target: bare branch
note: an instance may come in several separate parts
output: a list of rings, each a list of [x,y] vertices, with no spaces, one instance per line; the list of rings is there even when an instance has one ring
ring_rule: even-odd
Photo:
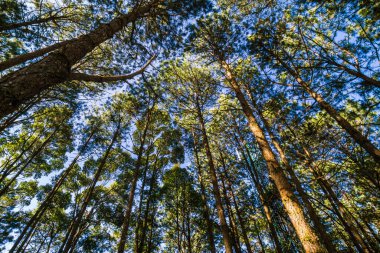
[[[91,75],[83,73],[73,73],[70,75],[69,80],[85,81],[92,82],[111,82],[120,81],[124,80],[131,79],[136,76],[143,73],[145,70],[151,63],[156,57],[156,55],[155,55],[149,59],[147,63],[138,70],[129,74],[123,75],[109,76]]]

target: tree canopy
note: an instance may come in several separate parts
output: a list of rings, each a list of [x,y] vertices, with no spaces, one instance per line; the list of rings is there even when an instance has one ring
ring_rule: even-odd
[[[59,0],[1,0],[0,5],[0,251],[15,253],[132,252],[225,253],[286,252],[325,253],[343,252],[374,253],[380,251],[380,2],[373,0],[229,0]]]

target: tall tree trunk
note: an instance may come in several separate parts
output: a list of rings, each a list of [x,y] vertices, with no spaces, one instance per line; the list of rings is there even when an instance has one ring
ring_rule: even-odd
[[[320,186],[325,195],[328,199],[334,211],[344,228],[346,232],[349,236],[351,238],[352,242],[358,251],[367,253],[372,252],[368,247],[368,246],[362,238],[357,230],[353,220],[352,219],[351,214],[346,213],[346,209],[344,206],[339,200],[328,181],[325,178],[313,164],[313,159],[310,153],[306,147],[302,145],[304,155],[308,160],[308,164],[311,171],[316,179],[317,182]]]
[[[16,173],[3,187],[0,191],[0,197],[6,193],[10,187],[16,180],[19,175],[24,171],[37,155],[39,155],[43,150],[49,143],[58,130],[60,128],[58,127],[48,136],[50,137],[46,138],[39,148],[34,152],[28,160]]]
[[[239,236],[238,230],[236,224],[235,218],[233,213],[232,210],[230,201],[226,187],[225,179],[221,173],[220,172],[220,177],[222,184],[222,190],[225,201],[226,209],[227,207],[227,212],[231,229],[230,231],[231,231],[230,235],[233,242],[236,253],[240,253],[242,252],[241,250]]]
[[[263,123],[268,134],[274,146],[278,152],[281,160],[286,170],[289,174],[294,185],[301,198],[316,229],[323,241],[328,251],[332,253],[337,251],[336,250],[328,234],[325,232],[326,230],[320,218],[311,203],[307,194],[304,190],[301,183],[289,163],[284,150],[277,137],[272,133],[271,127],[254,100],[252,95],[248,90],[247,92],[258,115]]]
[[[111,38],[129,24],[145,17],[150,11],[158,6],[164,0],[152,0],[147,3],[138,5],[129,12],[114,19],[107,24],[103,24],[89,33],[81,36],[60,48],[58,51],[51,53],[39,61],[24,68],[11,73],[5,76],[0,79],[0,118],[1,118],[13,112],[22,104],[33,98],[41,92],[65,81],[69,78],[72,66],[77,63],[98,46]]]
[[[198,118],[202,133],[203,142],[205,149],[209,167],[209,172],[213,188],[213,194],[215,199],[217,211],[219,219],[225,247],[225,253],[233,253],[232,246],[232,241],[229,234],[229,230],[223,208],[222,203],[221,195],[219,191],[218,181],[215,167],[210,147],[203,117],[199,102],[197,97],[196,101],[197,113]]]
[[[226,78],[230,84],[231,87],[234,91],[242,107],[244,113],[249,123],[249,126],[252,132],[255,137],[264,158],[267,163],[269,174],[277,188],[286,211],[306,252],[315,253],[327,252],[327,250],[319,237],[310,225],[296,196],[273,152],[261,128],[258,124],[249,105],[240,89],[240,86],[235,78],[229,65],[224,61],[220,59],[220,63],[226,74]]]
[[[66,242],[62,250],[63,253],[67,253],[73,245],[74,240],[79,228],[80,228],[82,222],[83,216],[92,197],[93,192],[106,164],[108,157],[119,134],[121,125],[121,120],[120,118],[117,127],[113,135],[112,139],[105,152],[95,173],[94,177],[90,186],[88,189],[80,209],[74,220],[74,222]]]
[[[138,246],[136,253],[142,253],[144,248],[146,235],[148,226],[148,222],[150,207],[151,204],[154,199],[153,192],[153,190],[156,184],[156,175],[158,172],[158,168],[157,164],[159,160],[159,153],[157,153],[155,161],[153,167],[153,172],[150,181],[148,196],[147,205],[145,209],[144,216],[145,220],[143,224],[142,233],[140,243]]]
[[[247,153],[249,158],[249,162],[244,154],[244,150],[242,153],[249,173],[256,188],[258,193],[259,193],[259,198],[262,204],[263,208],[263,214],[268,224],[271,237],[274,243],[275,249],[277,253],[282,253],[282,247],[279,239],[277,233],[276,229],[273,222],[272,215],[270,208],[266,199],[267,194],[266,194],[264,189],[260,182],[258,174],[256,169],[254,166],[253,159],[250,154],[248,150],[246,150]]]
[[[144,191],[146,183],[147,177],[147,173],[149,166],[149,152],[147,152],[145,166],[143,173],[143,176],[141,188],[139,205],[138,210],[137,222],[135,232],[135,252],[138,252],[139,250],[139,245],[141,240],[140,235],[140,229],[142,225],[143,222],[141,216],[142,218],[142,211],[144,195]],[[147,218],[148,217],[144,217],[145,221]]]
[[[41,138],[41,133],[38,134],[26,148],[24,148],[27,143],[37,131],[34,131],[24,142],[24,144],[20,147],[21,151],[14,159],[10,158],[4,163],[2,164],[2,168],[0,172],[1,174],[0,180],[0,184],[2,184],[6,178],[7,177],[18,167],[20,167],[21,163],[17,164],[21,159],[26,152],[32,149],[33,145]],[[33,156],[33,151],[31,156]]]
[[[197,138],[194,133],[192,130],[192,132],[194,143],[194,150],[193,150],[195,158],[196,167],[198,174],[198,178],[201,190],[202,203],[203,211],[203,217],[206,221],[207,229],[207,236],[209,244],[209,249],[211,253],[216,253],[214,234],[213,229],[213,225],[210,216],[210,212],[209,208],[207,204],[207,196],[206,191],[203,180],[201,166],[199,161],[198,144]]]
[[[21,249],[29,238],[30,234],[32,233],[33,229],[40,220],[43,215],[51,203],[55,195],[58,191],[61,186],[64,182],[76,163],[80,156],[85,150],[94,134],[94,130],[91,133],[77,155],[72,161],[65,171],[63,171],[59,179],[55,184],[52,190],[48,194],[38,208],[26,225],[16,240],[9,252],[10,253],[14,252],[18,248],[18,244],[23,240],[20,246]]]
[[[261,253],[265,253],[265,246],[262,240],[260,235],[260,231],[255,220],[253,222],[255,229],[257,233],[257,237],[261,248]]]
[[[230,193],[236,214],[238,221],[240,225],[241,231],[242,236],[247,249],[248,253],[253,253],[246,230],[245,223],[242,218],[238,203],[237,202],[232,185],[229,174],[227,171],[227,167],[226,163],[225,158],[221,150],[219,150],[221,160],[223,169],[222,174],[222,179],[224,175],[225,179],[226,177],[227,182],[223,182],[227,185],[226,190]]]
[[[132,209],[133,205],[135,192],[137,184],[139,177],[142,160],[147,134],[149,127],[151,118],[151,114],[154,107],[154,103],[152,107],[153,108],[149,108],[147,114],[146,123],[144,127],[143,134],[140,141],[140,145],[137,159],[136,164],[134,170],[133,179],[131,184],[130,193],[129,192],[127,207],[125,211],[124,216],[121,233],[118,245],[117,253],[123,253],[124,251],[127,237]]]
[[[380,150],[375,147],[368,139],[357,130],[344,118],[327,102],[326,102],[322,96],[310,88],[309,84],[304,81],[297,72],[293,69],[286,63],[280,58],[276,56],[276,58],[281,64],[296,80],[305,90],[320,106],[322,108],[349,134],[355,141],[357,143],[369,153],[373,157],[376,162],[380,163]]]

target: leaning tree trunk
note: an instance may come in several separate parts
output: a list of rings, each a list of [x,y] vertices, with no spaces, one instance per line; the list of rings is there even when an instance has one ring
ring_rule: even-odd
[[[304,89],[319,105],[323,109],[335,120],[355,141],[357,143],[369,153],[373,157],[376,162],[380,163],[380,150],[375,147],[368,138],[363,135],[348,122],[345,118],[341,116],[339,112],[334,109],[329,103],[325,101],[323,97],[312,89],[309,84],[304,81],[297,72],[281,59],[279,57],[275,57],[281,64],[296,80]]]
[[[154,103],[152,108],[148,109],[146,121],[144,128],[142,137],[141,137],[137,160],[134,170],[133,179],[131,185],[130,194],[129,192],[127,207],[125,211],[124,216],[120,238],[119,240],[117,252],[122,253],[124,252],[130,220],[134,199],[135,192],[137,184],[138,178],[139,180],[140,169],[142,162],[142,158],[147,135],[150,123],[151,115],[154,105]]]
[[[65,243],[62,248],[62,252],[65,253],[69,252],[69,251],[73,245],[74,240],[82,221],[84,214],[91,199],[97,183],[105,167],[108,157],[119,134],[121,123],[119,119],[117,127],[113,135],[112,139],[105,152],[96,171],[91,184],[88,190],[82,205],[74,221],[73,225]]]
[[[48,89],[69,79],[72,67],[98,46],[111,38],[129,24],[143,18],[153,9],[163,2],[163,0],[153,0],[145,4],[139,5],[126,14],[122,15],[86,34],[81,36],[67,44],[63,46],[57,51],[51,53],[39,61],[5,76],[0,79],[0,118],[1,118],[15,111],[22,104],[36,96],[43,91]]]
[[[37,210],[33,215],[24,228],[16,240],[9,252],[10,253],[14,252],[18,248],[22,248],[29,238],[34,228],[41,218],[51,203],[55,195],[58,191],[61,186],[64,182],[76,163],[80,156],[87,147],[92,137],[93,137],[94,132],[93,130],[77,155],[72,161],[65,171],[62,173],[59,179],[55,184],[52,190],[48,194],[44,200],[40,205]],[[21,242],[20,247],[17,245]]]
[[[230,67],[224,60],[220,60],[221,67],[225,70],[226,78],[234,92],[241,105],[243,111],[249,123],[250,129],[255,137],[264,158],[268,166],[269,174],[273,181],[280,195],[282,202],[289,217],[294,227],[303,247],[306,252],[315,253],[327,252],[327,250],[319,237],[309,223],[295,194],[273,152],[261,128],[258,124],[253,114],[253,112],[244,96],[237,81],[234,76]]]
[[[265,127],[274,146],[278,152],[281,160],[285,168],[289,174],[291,179],[305,206],[311,219],[313,222],[317,231],[321,237],[326,246],[327,250],[332,253],[332,252],[337,252],[329,236],[326,232],[326,229],[323,224],[320,218],[312,205],[307,194],[304,190],[301,183],[298,178],[293,169],[290,165],[288,161],[284,150],[280,142],[276,137],[272,131],[271,127],[259,108],[253,98],[248,90],[248,94],[252,101],[254,107]]]

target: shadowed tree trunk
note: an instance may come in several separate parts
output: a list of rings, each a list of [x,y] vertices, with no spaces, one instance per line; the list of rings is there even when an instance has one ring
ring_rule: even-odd
[[[193,150],[195,158],[195,164],[197,169],[199,182],[201,190],[202,203],[203,211],[203,216],[206,221],[207,229],[207,236],[209,244],[209,249],[211,253],[216,253],[215,242],[214,238],[213,225],[210,216],[210,212],[209,208],[207,204],[207,196],[206,191],[203,180],[201,168],[199,160],[197,135],[196,137],[193,130],[192,132],[194,144],[194,150]]]
[[[51,203],[55,195],[58,191],[61,186],[64,182],[76,163],[80,156],[84,151],[87,147],[90,141],[94,134],[94,131],[92,131],[86,141],[77,155],[70,164],[67,168],[61,175],[59,179],[55,184],[52,190],[48,194],[44,200],[39,206],[37,210],[25,226],[13,245],[9,252],[10,253],[14,252],[18,247],[22,249],[32,233],[35,227]],[[20,247],[18,246],[21,241]]]
[[[0,79],[0,118],[1,118],[15,111],[22,104],[33,98],[41,92],[65,81],[70,77],[72,66],[78,62],[99,45],[111,38],[129,24],[143,18],[153,9],[163,2],[163,0],[152,0],[145,4],[141,4],[134,8],[129,12],[114,19],[110,22],[102,25],[87,34],[83,35],[63,46],[57,51],[51,53],[39,61],[5,76]]]
[[[152,110],[154,109],[155,102],[152,107],[148,109],[147,115],[145,121],[146,119],[146,124],[145,124],[142,136],[140,140],[140,145],[137,158],[136,164],[134,170],[133,178],[128,199],[127,207],[125,211],[120,239],[118,245],[118,253],[122,253],[124,252],[130,220],[134,199],[135,192],[140,173],[140,169],[142,162],[142,158],[147,135],[150,124]]]
[[[202,133],[203,140],[203,144],[205,148],[207,158],[209,167],[209,172],[213,188],[213,193],[215,198],[217,211],[219,219],[225,247],[225,253],[233,253],[232,246],[233,244],[229,234],[229,230],[223,208],[221,195],[219,191],[218,181],[215,167],[210,147],[204,121],[203,116],[198,99],[196,96],[196,106],[197,114]]]
[[[73,223],[70,231],[67,238],[63,243],[64,247],[61,247],[63,253],[67,253],[74,245],[75,236],[80,228],[84,214],[90,201],[91,201],[93,192],[106,164],[108,157],[119,134],[120,129],[121,125],[121,120],[120,118],[117,127],[113,135],[112,139],[105,152],[95,173],[94,177],[90,186],[87,190],[83,203],[78,213],[74,219],[74,223]]]

